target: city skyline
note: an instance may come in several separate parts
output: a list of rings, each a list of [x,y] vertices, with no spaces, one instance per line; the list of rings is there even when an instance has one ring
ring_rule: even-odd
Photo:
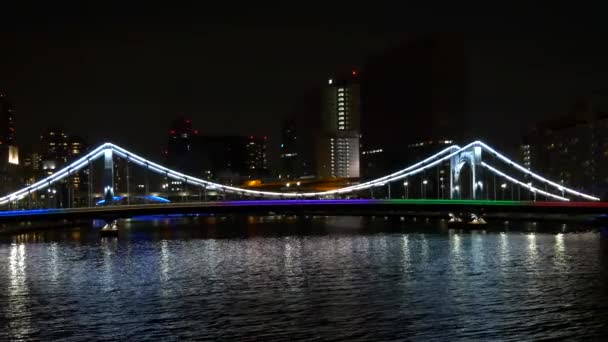
[[[604,11],[573,2],[512,2],[468,5],[462,2],[329,2],[317,7],[311,2],[247,3],[170,2],[161,4],[126,2],[12,2],[0,5],[0,315],[0,341],[48,340],[53,341],[91,340],[162,341],[194,340],[303,341],[599,340],[608,335],[608,131],[608,48],[605,43]]]
[[[66,131],[81,132],[92,145],[105,141],[130,144],[147,153],[158,153],[164,144],[163,135],[171,121],[183,113],[199,124],[202,134],[268,135],[273,155],[277,155],[281,123],[293,111],[299,97],[344,70],[359,69],[372,57],[408,42],[426,30],[413,30],[393,19],[368,30],[356,26],[362,14],[351,10],[334,21],[335,30],[320,30],[333,25],[329,13],[309,22],[302,20],[308,13],[295,15],[292,23],[281,22],[261,24],[242,14],[223,16],[234,20],[197,20],[184,9],[136,15],[127,10],[124,15],[110,16],[106,13],[87,12],[77,19],[66,12],[57,20],[49,18],[45,25],[34,22],[36,9],[20,9],[1,27],[7,38],[6,47],[12,54],[1,54],[0,61],[6,71],[0,79],[0,87],[14,100],[19,143],[30,148],[46,128],[60,124]],[[516,142],[528,127],[553,115],[561,114],[577,97],[607,93],[601,81],[608,73],[603,61],[606,51],[600,44],[593,44],[598,35],[531,33],[465,33],[467,48],[471,55],[469,75],[475,86],[468,95],[467,117],[483,139]],[[146,132],[150,138],[144,144],[130,131],[133,127]],[[152,19],[163,17],[169,25],[165,31],[151,24]],[[533,8],[522,15],[529,20],[539,10]],[[558,22],[564,13],[557,11],[551,16]],[[428,15],[428,11],[414,6],[412,10]],[[269,17],[281,9],[275,9],[264,15]],[[507,127],[514,133],[505,135],[503,127]],[[404,124],[412,118],[407,118],[394,124]],[[52,13],[63,13],[61,6]],[[100,25],[91,25],[86,18]]]

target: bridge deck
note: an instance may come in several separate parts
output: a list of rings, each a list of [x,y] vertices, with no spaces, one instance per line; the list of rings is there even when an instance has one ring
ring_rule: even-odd
[[[531,202],[507,201],[451,200],[384,200],[353,199],[349,200],[254,200],[207,202],[101,206],[88,208],[19,210],[7,211],[0,211],[0,221],[21,221],[93,218],[98,219],[125,218],[141,215],[188,214],[223,214],[316,213],[328,215],[368,215],[426,213],[446,214],[450,212],[467,211],[479,213],[509,213],[528,214],[532,217],[536,214],[553,214],[572,215],[585,214],[599,216],[608,214],[608,202]]]

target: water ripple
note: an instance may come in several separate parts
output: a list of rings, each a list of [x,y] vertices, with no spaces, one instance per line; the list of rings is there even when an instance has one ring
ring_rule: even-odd
[[[447,231],[437,227],[412,228],[406,223],[369,222],[363,219],[332,218],[303,221],[236,220],[196,221],[131,222],[125,236],[115,239],[100,239],[92,228],[83,228],[80,234],[44,231],[36,233],[36,240],[31,242],[22,234],[17,242],[8,237],[0,245],[0,340],[63,340],[67,341],[104,340],[315,340],[330,341],[353,340],[449,340],[454,341],[487,340],[515,341],[545,339],[568,340],[595,340],[608,334],[608,242],[597,232],[564,234],[560,232],[495,231],[483,232]]]

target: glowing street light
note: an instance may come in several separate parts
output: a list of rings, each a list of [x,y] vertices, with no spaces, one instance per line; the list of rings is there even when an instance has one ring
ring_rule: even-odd
[[[422,197],[425,198],[426,198],[426,186],[428,183],[429,182],[425,179],[424,179],[421,186],[422,188]]]
[[[502,193],[502,200],[505,200],[505,189],[507,188],[507,184],[506,183],[502,183],[501,185]]]
[[[406,199],[409,198],[408,189],[408,185],[409,185],[408,181],[404,181],[403,183],[404,189],[404,196]]]

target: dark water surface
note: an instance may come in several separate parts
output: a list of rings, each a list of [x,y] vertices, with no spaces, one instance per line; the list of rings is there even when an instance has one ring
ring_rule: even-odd
[[[175,340],[179,339],[270,340],[498,340],[519,341],[546,338],[584,340],[600,339],[608,333],[608,240],[601,229],[553,225],[500,224],[487,230],[467,231],[450,230],[438,222],[387,221],[354,217],[334,218],[185,218],[142,219],[124,222],[119,238],[99,238],[98,229],[87,226],[0,236],[0,340]]]

